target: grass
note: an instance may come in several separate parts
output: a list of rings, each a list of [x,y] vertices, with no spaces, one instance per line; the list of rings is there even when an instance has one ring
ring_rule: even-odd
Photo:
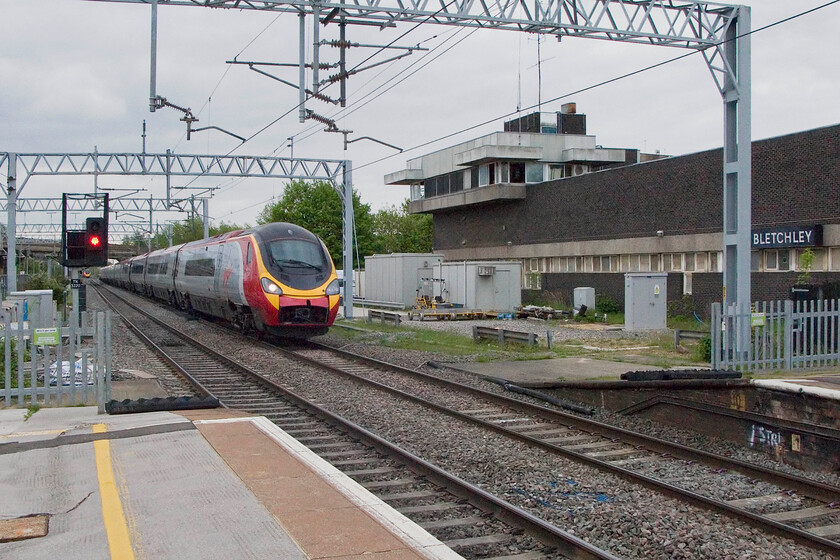
[[[540,345],[531,347],[524,344],[510,343],[502,347],[490,340],[474,341],[470,338],[449,332],[408,326],[404,322],[399,328],[381,323],[363,323],[359,321],[338,321],[337,325],[349,325],[352,329],[332,328],[331,333],[351,341],[379,345],[386,347],[436,353],[451,356],[469,356],[476,362],[539,360],[569,357],[585,357],[665,368],[677,366],[690,367],[709,366],[697,362],[692,351],[696,341],[687,341],[678,349],[673,348],[673,335],[655,335],[640,338],[636,337],[567,342],[555,341],[552,350],[545,347],[545,334],[539,337]],[[545,321],[539,330],[549,330],[561,326],[574,326],[573,322],[560,321]],[[638,349],[643,345],[651,348]]]
[[[34,414],[40,410],[40,405],[35,404],[31,404],[28,408],[26,413],[24,417],[24,421],[28,421]]]

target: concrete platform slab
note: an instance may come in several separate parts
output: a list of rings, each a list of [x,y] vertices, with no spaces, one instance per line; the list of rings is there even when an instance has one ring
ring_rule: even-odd
[[[478,374],[506,380],[516,384],[545,383],[564,381],[605,380],[620,380],[621,374],[631,371],[662,369],[644,365],[593,359],[585,357],[575,357],[538,360],[486,362],[447,364],[451,367]]]
[[[26,420],[26,409],[0,410],[0,514],[7,520],[41,513],[50,528],[43,537],[0,543],[0,557],[20,559],[175,558],[181,559],[234,558],[332,559],[427,560],[457,560],[461,557],[267,420],[224,409],[109,416],[97,415],[95,406],[39,410]]]

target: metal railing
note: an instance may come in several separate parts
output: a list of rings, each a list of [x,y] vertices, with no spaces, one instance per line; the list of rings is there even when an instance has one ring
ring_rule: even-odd
[[[383,324],[387,322],[393,323],[395,327],[400,327],[401,317],[399,313],[379,310],[369,309],[368,314],[367,322],[372,322],[373,319],[379,319]]]
[[[34,316],[28,321],[12,321],[13,313],[5,309],[0,318],[0,338],[4,360],[4,368],[0,375],[0,407],[67,406],[96,403],[100,413],[105,413],[105,403],[110,400],[111,384],[111,312],[81,313],[77,320],[80,325],[74,325],[72,319],[66,324],[38,325]],[[24,317],[19,312],[16,317]]]
[[[538,337],[535,333],[514,331],[488,327],[472,326],[473,340],[478,340],[482,338],[494,340],[498,341],[498,345],[503,345],[508,341],[523,343],[533,346],[537,344]]]
[[[840,300],[786,301],[757,302],[749,309],[736,310],[735,306],[731,306],[724,312],[720,303],[712,304],[712,368],[717,369],[736,369],[746,371],[765,369],[785,369],[831,367],[840,366]]]

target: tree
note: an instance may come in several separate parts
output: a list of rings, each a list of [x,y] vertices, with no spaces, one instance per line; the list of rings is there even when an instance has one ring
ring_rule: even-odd
[[[433,251],[433,233],[432,216],[424,214],[408,214],[409,202],[407,198],[400,207],[392,206],[378,211],[373,218],[374,232],[381,252],[388,253],[427,253]]]
[[[331,183],[324,181],[307,182],[302,180],[297,180],[286,185],[283,195],[280,199],[267,205],[261,212],[257,220],[261,224],[273,222],[289,222],[307,229],[322,239],[327,247],[333,260],[339,268],[343,266],[343,202]],[[354,268],[359,266],[359,259],[376,252],[377,246],[373,233],[373,218],[368,204],[362,204],[358,193],[354,188],[353,193],[355,236]]]
[[[199,218],[191,218],[172,224],[172,245],[177,245],[203,238],[203,221]],[[144,232],[136,232],[123,238],[123,244],[132,246],[139,255],[148,250],[148,234]],[[217,225],[211,225],[208,232],[211,237],[219,234],[249,228],[248,224],[241,226],[233,223],[229,224],[222,221]],[[152,237],[152,250],[164,248],[169,246],[168,236],[166,232],[160,231]]]

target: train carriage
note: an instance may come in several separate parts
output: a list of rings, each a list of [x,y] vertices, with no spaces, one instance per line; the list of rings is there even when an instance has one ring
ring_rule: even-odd
[[[169,302],[185,310],[195,311],[227,320],[245,331],[258,330],[288,337],[307,337],[325,333],[335,320],[339,303],[339,285],[334,266],[325,245],[319,238],[304,228],[289,223],[274,223],[232,232],[135,257],[126,262],[102,269],[101,276],[105,282],[122,285],[121,277],[127,272],[129,289]]]

